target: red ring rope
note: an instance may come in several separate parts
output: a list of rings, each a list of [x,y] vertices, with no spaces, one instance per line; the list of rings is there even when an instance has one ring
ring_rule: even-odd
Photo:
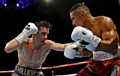
[[[78,65],[87,64],[87,61],[82,61],[84,62],[79,62],[68,64],[59,65],[55,66],[45,67],[42,68],[42,70],[54,69],[64,67],[73,66]],[[0,73],[3,73],[1,74],[6,73],[10,73],[14,70],[9,70],[5,71],[0,71]]]

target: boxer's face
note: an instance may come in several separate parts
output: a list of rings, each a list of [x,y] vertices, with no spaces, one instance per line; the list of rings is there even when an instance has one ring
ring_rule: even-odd
[[[48,37],[49,32],[49,28],[41,27],[40,28],[40,29],[38,33],[39,36],[41,40],[41,42],[44,42]]]
[[[83,26],[83,21],[84,17],[83,19],[82,15],[80,11],[73,11],[70,13],[70,17],[72,21],[72,24],[75,26]]]

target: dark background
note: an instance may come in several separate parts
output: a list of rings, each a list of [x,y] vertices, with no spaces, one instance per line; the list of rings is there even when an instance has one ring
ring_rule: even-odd
[[[89,8],[91,12],[92,15],[95,16],[101,15],[108,16],[112,18],[117,28],[118,34],[120,34],[120,27],[119,29],[120,21],[120,7],[118,1],[119,0],[53,0],[53,2],[49,4],[50,3],[44,3],[44,1],[42,0],[39,1],[23,9],[15,10],[17,9],[11,8],[0,8],[0,20],[1,18],[0,24],[1,28],[0,33],[0,55],[0,70],[13,70],[15,65],[16,65],[18,59],[17,58],[17,53],[16,51],[8,54],[4,52],[4,47],[7,42],[17,36],[28,22],[33,22],[42,20],[46,20],[53,24],[52,30],[51,30],[48,38],[56,42],[63,43],[64,43],[72,41],[70,35],[73,28],[69,15],[69,9],[75,4],[79,2],[85,2],[85,3]],[[58,65],[72,63],[81,61],[85,61],[89,59],[90,58],[82,58],[80,59],[76,58],[72,60],[68,59],[64,57],[62,52],[59,52],[52,50],[48,56],[46,60],[43,65],[43,67],[49,66],[53,66]],[[80,69],[86,65],[81,65],[78,67],[79,66],[69,67],[71,68],[54,69],[54,71],[56,74],[75,73],[79,71],[79,69]],[[9,0],[9,3],[14,3],[17,1],[13,0]],[[48,72],[51,73],[51,70]],[[45,71],[44,71],[45,73],[47,72]]]

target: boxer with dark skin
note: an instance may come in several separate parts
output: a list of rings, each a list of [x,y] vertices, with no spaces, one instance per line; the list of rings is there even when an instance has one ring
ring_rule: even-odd
[[[77,75],[75,76],[120,76],[120,56],[119,58],[120,53],[119,52],[120,50],[118,50],[119,38],[116,27],[114,23],[110,17],[104,16],[95,16],[97,17],[92,16],[90,12],[88,7],[84,4],[82,3],[78,3],[74,5],[73,5],[69,11],[71,20],[72,20],[72,24],[76,27],[73,30],[72,35],[71,33],[72,40],[76,41],[81,40],[87,42],[88,44],[81,48],[82,55],[84,55],[81,57],[91,56],[93,53],[93,57],[90,59],[89,60],[87,65],[86,66],[86,67],[79,71]],[[71,58],[72,54],[71,56],[72,53],[75,49],[71,49],[75,47],[76,46],[69,46],[68,49],[65,50],[65,55],[67,58]],[[80,45],[83,44],[83,45],[85,44],[80,41]],[[70,53],[70,48],[72,52]],[[114,69],[117,68],[116,70]]]

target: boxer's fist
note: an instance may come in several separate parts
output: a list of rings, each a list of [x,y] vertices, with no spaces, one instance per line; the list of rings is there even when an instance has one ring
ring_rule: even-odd
[[[28,23],[20,34],[15,38],[18,42],[20,44],[29,36],[32,34],[36,34],[38,31],[38,29],[34,23]]]
[[[89,38],[94,35],[93,34],[90,30],[89,30],[80,26],[78,26],[74,28],[72,32],[71,37],[73,41],[81,40],[85,40],[85,41],[89,42]]]
[[[91,31],[83,27],[79,26],[78,26],[74,28],[72,33],[71,36],[72,40],[76,41],[77,40],[84,40],[84,41],[89,43],[90,45],[89,46],[91,46],[95,47],[93,49],[95,49],[97,47],[101,40],[102,39],[94,35],[93,34]],[[88,48],[88,45],[87,48],[88,49],[90,49],[92,48],[90,47]],[[92,51],[93,50],[91,50],[91,51]]]
[[[34,23],[29,22],[25,27],[23,31],[27,33],[28,35],[32,34],[36,34],[38,31],[38,29]]]
[[[76,57],[80,57],[78,58],[82,57],[83,53],[82,55],[82,52],[77,51],[79,50],[77,45],[73,44],[71,45],[66,46],[65,50],[64,51],[64,55],[66,58],[73,59]]]

